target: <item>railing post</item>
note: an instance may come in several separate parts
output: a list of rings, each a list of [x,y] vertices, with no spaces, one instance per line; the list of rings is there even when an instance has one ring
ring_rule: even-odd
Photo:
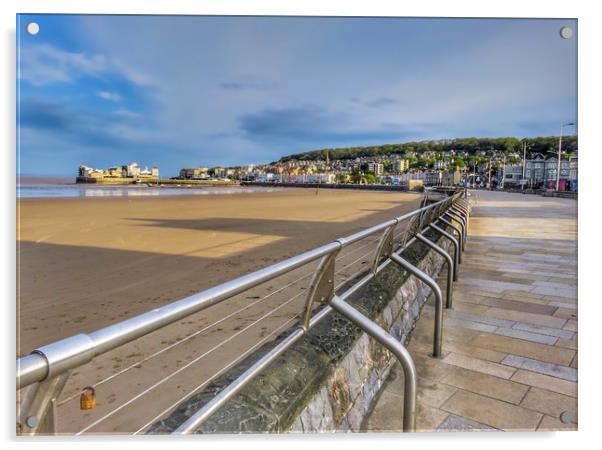
[[[456,281],[458,280],[458,273],[460,250],[459,244],[457,239],[452,235],[446,231],[439,227],[434,223],[430,225],[432,229],[438,232],[443,236],[449,239],[452,243],[454,247],[454,253],[453,280]]]
[[[19,420],[18,425],[18,434],[25,435],[52,435],[56,433],[57,420],[56,411],[56,401],[62,390],[69,376],[69,370],[58,375],[36,383],[23,389],[23,396],[18,416]]]
[[[417,380],[416,369],[412,357],[406,348],[393,336],[377,324],[341,299],[335,295],[329,303],[332,308],[358,326],[364,331],[393,353],[400,363],[404,373],[404,388],[403,429],[404,432],[410,432],[415,431],[415,418],[417,390]]]
[[[457,204],[455,204],[450,207],[452,211],[457,213],[462,216],[466,223],[466,228],[468,233],[469,225],[469,213],[464,208]]]
[[[441,357],[442,349],[443,313],[443,300],[441,290],[436,281],[424,272],[402,258],[398,254],[394,253],[391,256],[391,260],[393,261],[409,272],[417,277],[431,288],[435,296],[435,318],[433,344],[433,357],[437,358]]]
[[[300,326],[304,331],[308,330],[309,324],[311,317],[314,303],[317,301],[321,303],[329,301],[334,294],[335,261],[340,249],[339,248],[324,256],[321,260],[312,277]]]
[[[465,249],[466,239],[467,241],[466,226],[466,222],[463,217],[459,214],[451,210],[448,210],[443,214],[457,221],[460,225],[462,229],[463,245],[463,249]]]
[[[394,231],[397,224],[395,224],[385,229],[379,241],[371,269],[372,273],[376,273],[378,267],[382,259],[388,259],[393,251],[394,244],[393,239],[394,235]]]
[[[461,210],[466,214],[468,215],[470,212],[467,206],[461,201],[457,201],[459,202],[453,203],[453,207],[455,207]]]
[[[454,263],[452,257],[442,248],[433,242],[428,239],[423,235],[418,233],[416,234],[416,238],[428,246],[443,257],[447,263],[448,267],[447,275],[446,298],[446,308],[451,310],[452,306],[453,287],[454,267]]]
[[[446,219],[442,217],[441,216],[438,220],[442,222],[444,224],[448,226],[457,233],[458,233],[458,238],[460,250],[459,255],[459,262],[461,265],[462,261],[462,252],[464,249],[464,244],[463,235],[461,229],[459,228],[451,222]]]
[[[446,211],[443,215],[443,216],[447,216],[450,220],[454,220],[458,223],[458,227],[455,228],[460,232],[462,239],[462,249],[465,250],[466,238],[465,229],[465,225],[464,221],[460,219],[458,215],[451,213],[449,212],[451,211]]]

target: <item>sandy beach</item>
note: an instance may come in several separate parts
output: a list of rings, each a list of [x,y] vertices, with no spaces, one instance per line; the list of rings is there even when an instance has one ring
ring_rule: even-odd
[[[422,196],[408,193],[331,190],[290,189],[279,192],[149,198],[21,199],[18,206],[18,355],[26,354],[37,347],[77,333],[88,332],[125,319],[271,264],[401,214],[417,207]],[[142,430],[174,403],[201,386],[202,382],[240,355],[291,325],[303,302],[302,290],[309,284],[309,267],[299,274],[290,274],[291,289],[281,289],[282,281],[261,287],[99,357],[86,366],[73,372],[59,402],[61,432],[113,432],[130,433]],[[352,276],[366,264],[373,246],[351,249],[337,263],[341,277]],[[83,386],[98,384],[98,407],[91,411],[78,411],[78,392]],[[173,349],[156,355],[162,348],[173,345]],[[139,413],[143,398],[145,414]]]

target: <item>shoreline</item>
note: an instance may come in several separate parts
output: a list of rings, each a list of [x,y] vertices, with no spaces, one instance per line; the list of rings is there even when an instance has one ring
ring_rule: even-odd
[[[228,196],[244,194],[244,195],[313,189],[320,189],[335,190],[345,192],[370,192],[411,194],[422,196],[424,192],[416,191],[410,191],[386,185],[369,188],[359,188],[354,185],[338,185],[326,188],[322,185],[318,187],[314,186],[299,184],[244,184],[229,186],[166,186],[162,187],[154,186],[128,185],[106,185],[55,184],[51,185],[28,185],[17,188],[17,202],[39,200],[78,199],[82,200],[105,199],[132,199],[196,197]],[[20,195],[20,189],[26,189],[65,190],[66,194],[58,195]],[[108,195],[80,195],[83,190],[93,193],[95,189],[104,190]]]

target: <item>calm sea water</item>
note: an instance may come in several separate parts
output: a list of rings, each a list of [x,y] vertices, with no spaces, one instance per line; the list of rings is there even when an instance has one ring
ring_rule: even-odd
[[[245,187],[193,187],[189,188],[181,187],[167,187],[129,186],[106,186],[75,184],[22,184],[17,186],[17,198],[81,198],[104,197],[136,197],[159,196],[200,195],[208,195],[279,191],[283,188]]]

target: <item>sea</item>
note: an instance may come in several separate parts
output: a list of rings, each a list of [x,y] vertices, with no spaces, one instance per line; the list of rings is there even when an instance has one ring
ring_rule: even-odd
[[[69,179],[56,179],[42,178],[38,179],[32,177],[17,180],[17,198],[87,198],[110,197],[145,197],[168,196],[197,195],[217,195],[243,193],[280,191],[284,188],[273,187],[239,186],[207,186],[203,187],[167,186],[163,187],[140,185],[109,185],[77,184]]]

